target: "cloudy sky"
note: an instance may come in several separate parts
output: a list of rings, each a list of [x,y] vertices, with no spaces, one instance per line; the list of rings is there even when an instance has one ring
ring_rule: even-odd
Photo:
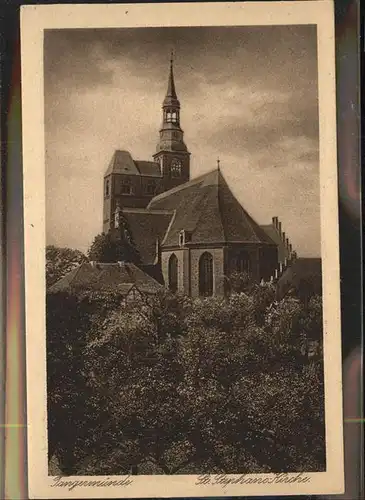
[[[175,50],[175,83],[182,108],[181,123],[185,133],[185,141],[191,153],[191,177],[215,169],[219,156],[223,174],[238,200],[259,223],[269,223],[272,216],[278,216],[300,256],[319,256],[320,250],[319,177],[316,30],[314,26],[268,26],[262,27],[152,28],[46,31],[44,43],[47,243],[86,250],[102,226],[103,175],[115,149],[128,149],[134,158],[148,160],[155,151],[161,119],[161,104],[166,91],[170,51]]]

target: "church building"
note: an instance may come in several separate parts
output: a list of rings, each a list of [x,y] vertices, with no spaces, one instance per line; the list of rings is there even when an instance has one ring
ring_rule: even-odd
[[[127,227],[140,254],[143,269],[173,291],[178,291],[193,296],[225,295],[230,290],[230,275],[235,271],[247,273],[256,281],[273,279],[285,270],[296,255],[277,218],[273,216],[272,225],[261,226],[255,222],[234,196],[223,176],[218,163],[217,168],[194,179],[190,179],[190,154],[184,140],[184,134],[180,122],[180,104],[175,88],[173,63],[171,59],[167,90],[162,106],[162,124],[156,149],[151,161],[134,160],[128,151],[115,151],[104,176],[103,232],[111,232],[118,237],[123,229]]]

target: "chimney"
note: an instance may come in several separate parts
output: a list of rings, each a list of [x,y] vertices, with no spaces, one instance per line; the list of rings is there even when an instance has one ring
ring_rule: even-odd
[[[292,252],[292,245],[293,244],[289,243],[289,249],[290,255]]]
[[[279,220],[277,227],[279,233],[281,236],[282,229],[282,225],[280,221]]]
[[[282,232],[282,240],[285,245],[286,237],[285,232]]]
[[[276,217],[272,217],[272,223],[275,228],[277,228],[278,218],[279,217],[274,216]]]
[[[280,276],[283,270],[283,264],[281,261],[279,264],[279,268]]]
[[[275,269],[275,274],[274,278],[277,279],[278,279],[278,269]]]
[[[286,248],[289,249],[289,240],[290,239],[286,238]]]

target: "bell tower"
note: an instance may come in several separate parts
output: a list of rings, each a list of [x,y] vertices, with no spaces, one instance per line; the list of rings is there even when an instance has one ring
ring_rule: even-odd
[[[190,177],[190,155],[184,142],[184,133],[180,125],[180,103],[177,97],[174,80],[173,63],[173,56],[171,53],[167,92],[162,107],[163,117],[162,126],[159,132],[160,136],[156,151],[153,157],[155,161],[159,163],[163,180],[164,190],[170,189],[188,181]]]

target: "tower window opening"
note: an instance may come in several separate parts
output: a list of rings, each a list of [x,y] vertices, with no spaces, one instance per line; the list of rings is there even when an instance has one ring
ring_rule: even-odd
[[[133,192],[131,182],[129,179],[124,179],[121,184],[120,188],[121,192],[121,194],[127,195],[131,195]]]
[[[177,291],[178,287],[178,260],[175,254],[172,254],[169,259],[168,270],[168,277],[169,289],[174,293]]]
[[[110,181],[108,180],[106,180],[105,185],[105,196],[109,196],[110,192]]]
[[[171,173],[172,177],[180,177],[182,173],[182,165],[180,160],[173,160],[171,164]]]
[[[213,296],[213,258],[211,254],[205,251],[200,258],[199,263],[199,296]]]
[[[177,112],[175,111],[173,112],[172,113],[172,121],[173,123],[177,123]]]

